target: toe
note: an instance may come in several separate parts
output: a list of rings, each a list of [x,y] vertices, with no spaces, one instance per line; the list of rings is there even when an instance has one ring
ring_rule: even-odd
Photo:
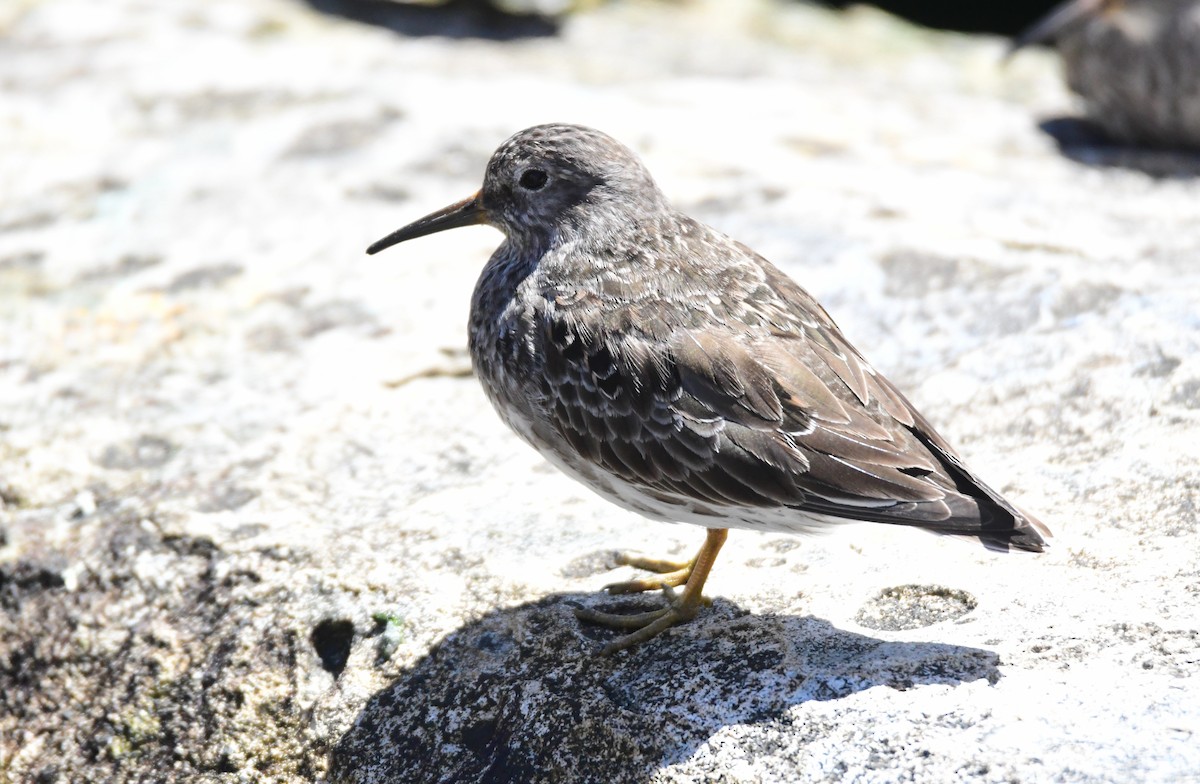
[[[628,553],[618,553],[616,559],[617,564],[629,566],[643,570],[662,574],[685,571],[690,572],[693,561],[675,561],[664,559],[656,559]]]
[[[675,587],[685,584],[690,574],[690,569],[671,572],[654,576],[615,583],[607,585],[604,590],[611,594],[625,594],[658,590],[669,587]]]
[[[574,613],[579,620],[618,629],[641,629],[655,621],[671,611],[670,606],[656,610],[628,615],[622,614],[601,612],[585,608],[577,608]]]

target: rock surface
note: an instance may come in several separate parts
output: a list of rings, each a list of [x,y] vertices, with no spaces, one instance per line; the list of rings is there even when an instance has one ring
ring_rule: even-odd
[[[494,35],[444,10],[420,23],[369,24],[282,0],[152,3],[27,0],[0,8],[0,755],[0,781],[65,781],[1074,781],[1187,780],[1200,772],[1200,196],[1194,160],[1063,156],[1037,123],[1072,111],[1051,57],[1032,52],[1001,71],[1001,42],[921,32],[864,10],[841,15],[764,3],[620,4],[566,20],[554,35]],[[812,540],[734,532],[709,583],[714,609],[628,654],[592,657],[608,633],[578,624],[570,607],[621,604],[596,592],[628,571],[609,569],[612,547],[687,558],[703,538],[694,528],[653,524],[608,506],[557,474],[502,427],[468,373],[464,324],[472,281],[499,236],[487,229],[442,234],[373,259],[362,248],[404,222],[474,191],[490,151],[514,130],[551,119],[594,124],[635,146],[679,205],[763,252],[809,287],[876,366],[894,379],[989,481],[1049,522],[1058,537],[1046,556],[1006,556],[908,531],[855,525]]]

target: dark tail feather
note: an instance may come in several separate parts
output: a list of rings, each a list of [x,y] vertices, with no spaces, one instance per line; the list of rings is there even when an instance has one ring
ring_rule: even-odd
[[[941,460],[962,498],[961,503],[972,501],[977,506],[978,524],[964,530],[940,529],[939,533],[976,537],[990,550],[1007,552],[1014,549],[1031,552],[1043,552],[1049,545],[1046,540],[1053,537],[1050,529],[1038,519],[1016,507],[979,479],[963,463],[959,457],[943,448],[921,431],[913,429],[913,432],[932,453]],[[969,519],[973,515],[969,513],[963,516]]]
[[[1013,513],[1002,507],[997,510],[1007,517],[1007,530],[1003,533],[985,533],[980,535],[980,540],[989,550],[1002,551],[1020,550],[1030,552],[1043,552],[1050,546],[1046,540],[1053,536],[1049,528],[1036,518],[1008,504],[1013,509]]]

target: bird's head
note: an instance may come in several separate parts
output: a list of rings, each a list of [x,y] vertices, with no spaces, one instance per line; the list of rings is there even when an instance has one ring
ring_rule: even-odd
[[[618,231],[635,215],[666,208],[664,198],[641,162],[629,149],[607,135],[593,129],[575,125],[553,124],[531,127],[512,136],[497,149],[487,165],[483,186],[476,194],[407,225],[370,246],[367,253],[375,253],[400,242],[444,230],[481,223],[495,226],[511,238],[524,238],[545,243],[555,237],[577,233],[586,222],[590,232],[602,235]]]

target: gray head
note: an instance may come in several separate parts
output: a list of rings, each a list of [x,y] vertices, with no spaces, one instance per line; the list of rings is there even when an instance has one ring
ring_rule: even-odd
[[[617,230],[635,215],[666,209],[666,201],[641,162],[629,149],[602,132],[579,125],[552,124],[530,127],[509,138],[493,154],[487,166],[482,189],[473,196],[413,222],[372,245],[367,252],[373,254],[399,242],[451,228],[482,223],[494,226],[510,237],[546,244],[555,236],[570,235],[584,224]]]

